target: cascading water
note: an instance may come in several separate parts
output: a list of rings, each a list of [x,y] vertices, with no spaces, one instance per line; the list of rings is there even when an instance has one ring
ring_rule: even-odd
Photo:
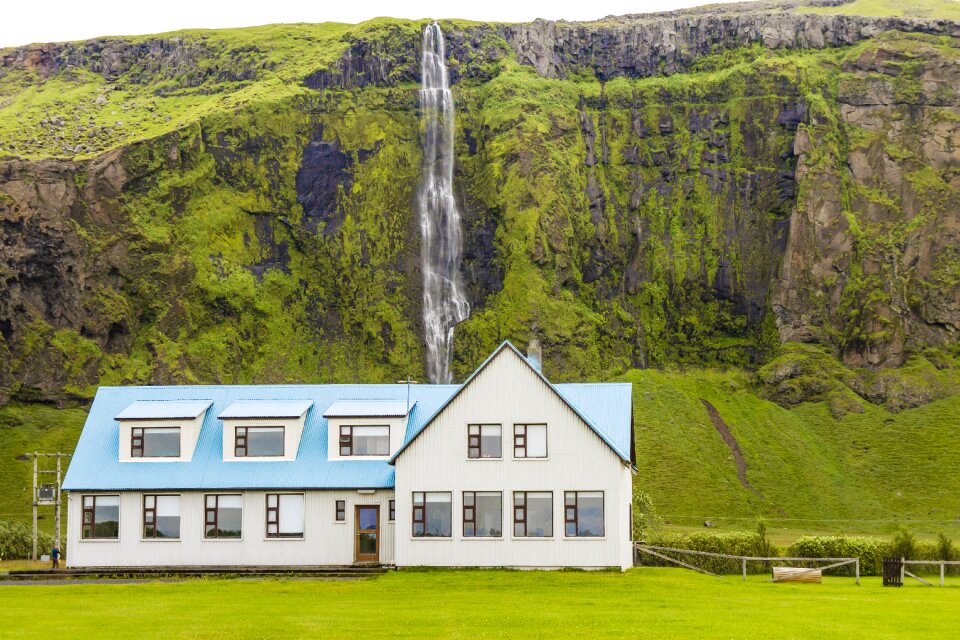
[[[424,286],[423,312],[428,363],[428,376],[432,383],[451,383],[452,342],[455,326],[469,316],[470,307],[465,295],[459,271],[462,251],[461,218],[453,193],[454,143],[455,116],[452,94],[449,88],[443,35],[437,23],[426,26],[423,37],[421,104],[423,124],[423,177],[417,193],[417,199],[422,235],[421,257]]]

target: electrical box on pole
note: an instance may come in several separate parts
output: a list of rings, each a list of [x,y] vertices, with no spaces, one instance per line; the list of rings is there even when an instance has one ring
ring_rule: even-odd
[[[61,459],[71,455],[58,452],[47,454],[35,452],[31,454],[33,464],[32,511],[32,560],[38,560],[38,508],[42,506],[53,506],[55,510],[55,543],[60,547],[61,521],[61,488],[62,472]],[[40,465],[40,461],[49,459],[56,458],[56,468],[45,468]],[[55,482],[39,482],[40,476],[54,476]]]

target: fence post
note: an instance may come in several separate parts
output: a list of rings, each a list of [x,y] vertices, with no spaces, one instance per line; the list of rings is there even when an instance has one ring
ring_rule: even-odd
[[[855,564],[855,568],[856,584],[860,586],[860,561],[859,556],[856,560]]]
[[[903,583],[905,578],[905,558],[901,556],[900,571],[901,583]]]
[[[943,587],[945,583],[944,581],[945,567],[945,563],[941,560],[940,567],[940,586]]]
[[[747,561],[746,557],[742,557],[742,571],[743,581],[746,581],[747,577]]]

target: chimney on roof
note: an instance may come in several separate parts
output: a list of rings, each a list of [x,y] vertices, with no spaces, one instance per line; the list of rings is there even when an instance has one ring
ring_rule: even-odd
[[[542,361],[542,350],[538,339],[534,335],[529,342],[527,348],[527,359],[530,363],[537,371],[541,371]]]

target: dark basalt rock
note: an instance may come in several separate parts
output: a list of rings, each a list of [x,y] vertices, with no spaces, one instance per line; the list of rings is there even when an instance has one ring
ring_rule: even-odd
[[[347,191],[351,188],[353,177],[351,170],[353,163],[350,155],[341,151],[337,141],[324,142],[321,135],[305,147],[300,168],[297,173],[296,180],[297,201],[303,208],[302,225],[314,233],[323,224],[323,235],[333,235],[338,231],[344,220],[344,213],[339,207],[338,196],[341,188]]]

